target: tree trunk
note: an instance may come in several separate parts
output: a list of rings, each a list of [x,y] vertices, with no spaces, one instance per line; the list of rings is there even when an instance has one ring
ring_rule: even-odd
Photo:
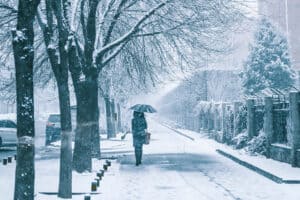
[[[68,83],[68,74],[64,74],[66,75],[63,80],[57,81],[58,85],[59,103],[60,107],[61,123],[61,140],[60,163],[60,172],[59,185],[58,196],[62,198],[72,198],[72,144],[71,146],[72,140],[72,129],[71,118],[70,101]]]
[[[111,108],[112,124],[112,135],[111,135],[114,139],[116,136],[116,117],[115,106],[115,102],[113,98],[111,101]]]
[[[73,167],[77,172],[92,171],[92,157],[100,158],[100,147],[99,124],[99,119],[98,96],[97,79],[88,79],[88,81],[84,81],[79,83],[79,88],[77,96],[77,125],[75,139],[75,143],[73,161]]]
[[[78,83],[77,106],[77,122],[75,138],[75,144],[73,158],[73,169],[80,173],[87,171],[91,172],[92,168],[92,143],[91,145],[92,132],[90,123],[92,119],[90,113],[90,102],[89,96],[90,94],[89,89],[89,85],[87,81],[83,81]]]
[[[79,60],[80,56],[76,48],[76,45],[69,45],[69,56],[68,54],[69,61],[69,68],[70,70],[76,97],[77,107],[76,121],[75,140],[75,144],[73,154],[73,169],[80,173],[86,171],[91,171],[92,167],[92,142],[91,140],[92,136],[92,132],[91,127],[89,124],[92,120],[91,113],[97,109],[91,110],[90,105],[90,96],[91,94],[88,82],[80,80],[81,70],[81,61]],[[75,39],[71,37],[70,44],[75,44]],[[98,144],[98,148],[100,148],[100,144]]]
[[[118,114],[117,117],[118,115],[117,120],[117,130],[118,132],[122,132],[122,125],[121,118],[122,120],[121,115],[121,110],[120,105],[121,104],[117,103],[117,110]]]
[[[105,100],[106,110],[106,120],[107,124],[106,122],[107,126],[107,138],[111,138],[113,135],[113,130],[112,126],[113,128],[112,120],[111,105],[110,99],[107,97],[105,97],[104,100]]]
[[[17,160],[15,176],[14,200],[34,200],[34,180],[35,176],[34,165],[34,156],[35,152],[34,141],[35,132],[34,121],[34,100],[33,77],[33,71],[34,49],[33,50],[34,39],[33,22],[39,1],[37,0],[19,0],[18,8],[17,29],[12,32],[13,36],[13,49],[15,62],[16,80],[17,108],[17,135],[18,139],[17,150]]]
[[[98,80],[93,80],[91,83],[90,95],[91,107],[91,112],[90,112],[92,116],[91,115],[92,127],[91,126],[92,134],[92,157],[100,159],[101,154],[100,151],[100,144],[99,125],[99,114],[98,95]]]

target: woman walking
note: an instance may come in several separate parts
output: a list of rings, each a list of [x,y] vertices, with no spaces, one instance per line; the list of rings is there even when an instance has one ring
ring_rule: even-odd
[[[147,129],[147,123],[144,116],[144,113],[135,111],[133,112],[132,127],[133,141],[133,145],[135,149],[136,166],[140,165],[141,163],[142,157],[143,145],[145,141],[146,131],[145,129]]]

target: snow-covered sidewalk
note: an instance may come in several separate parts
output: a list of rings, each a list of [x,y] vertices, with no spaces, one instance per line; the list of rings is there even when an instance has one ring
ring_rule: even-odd
[[[41,200],[54,200],[59,199],[55,193],[58,191],[59,171],[59,154],[60,150],[59,141],[50,146],[41,148],[36,152],[35,171],[35,187],[36,199]],[[91,184],[95,179],[98,172],[102,169],[106,159],[101,160],[93,159],[93,169],[92,173],[84,173],[80,174],[73,171],[73,182],[72,187],[74,195],[72,199],[81,200],[84,198],[85,193],[87,194],[91,192]],[[6,165],[0,165],[0,199],[13,200],[14,184],[14,176],[16,164],[14,160]],[[102,144],[103,146],[103,154],[105,155],[109,154],[109,157],[114,156],[122,155],[132,151],[131,146],[127,146],[126,147],[127,143],[121,142],[121,139],[116,138],[111,140],[103,140]],[[106,183],[106,177],[111,176],[112,172],[115,173],[117,165],[113,164],[104,175],[104,177],[101,181],[101,188]],[[42,193],[49,193],[52,195],[47,195]],[[116,163],[116,160],[112,160],[113,163]],[[98,194],[94,194],[91,196],[95,196]],[[100,193],[99,191],[96,193]]]
[[[236,150],[229,146],[228,145],[219,143],[213,140],[203,136],[203,134],[199,134],[199,133],[183,129],[175,129],[175,130],[184,135],[196,141],[194,142],[204,141],[212,147],[238,159],[243,162],[245,162],[276,176],[280,178],[284,181],[300,181],[300,168],[295,168],[290,166],[292,165],[286,163],[280,162],[272,159],[268,159],[264,156],[260,155],[251,155],[243,150]],[[164,124],[167,126],[169,125]]]
[[[118,158],[111,161],[112,165],[105,174],[98,190],[99,194],[91,195],[92,200],[102,199],[109,200],[163,200],[168,199],[179,200],[184,199],[189,200],[199,199],[203,200],[210,199],[223,200],[232,199],[255,200],[265,199],[274,200],[279,199],[300,200],[300,185],[278,184],[224,157],[215,151],[223,146],[222,145],[204,137],[201,134],[184,130],[179,130],[188,136],[194,138],[193,140],[185,136],[181,135],[149,118],[148,120],[149,130],[152,134],[151,143],[144,146],[143,165],[136,167],[135,164],[132,143],[132,136],[128,134],[125,140],[121,140],[119,134],[118,138],[111,140],[102,140],[101,145],[102,151],[102,155],[107,158]],[[39,192],[56,192],[58,183],[59,147],[50,147],[38,152],[36,162],[36,199],[41,200],[50,200],[59,199],[54,195],[44,195]],[[103,160],[93,160],[94,172],[82,174],[73,173],[73,192],[90,192],[91,183],[96,177],[97,170],[102,169]],[[14,163],[7,166],[0,166],[0,199],[13,199],[14,167]],[[83,200],[85,195],[74,195],[73,199]]]

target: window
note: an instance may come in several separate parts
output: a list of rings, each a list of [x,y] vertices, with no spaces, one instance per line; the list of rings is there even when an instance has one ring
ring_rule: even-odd
[[[0,128],[17,128],[17,127],[16,123],[10,120],[0,120]]]
[[[0,120],[0,128],[5,128],[6,126],[6,121],[4,120]]]
[[[6,126],[8,128],[17,128],[17,126],[13,121],[7,120],[6,123],[7,123]]]
[[[50,114],[49,119],[48,121],[53,122],[60,122],[60,115],[51,115]]]

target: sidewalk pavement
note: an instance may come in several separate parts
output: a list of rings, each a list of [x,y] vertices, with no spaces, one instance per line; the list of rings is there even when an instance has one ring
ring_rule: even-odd
[[[101,144],[102,158],[111,160],[112,164],[104,175],[96,192],[91,194],[91,182],[95,181],[96,175],[103,166],[105,160],[93,160],[93,172],[79,174],[73,171],[73,192],[78,194],[71,199],[78,200],[83,200],[85,193],[91,196],[92,200],[100,199],[111,200],[130,200],[139,199],[148,200],[157,199],[161,200],[168,199],[194,199],[200,195],[202,200],[207,199],[273,199],[279,199],[284,197],[295,200],[300,198],[299,194],[295,194],[300,190],[297,185],[276,184],[252,172],[217,154],[214,150],[219,150],[273,174],[285,180],[299,180],[300,169],[291,167],[287,164],[275,161],[258,156],[250,156],[241,151],[234,150],[227,146],[210,139],[204,134],[186,130],[176,129],[175,133],[161,127],[155,127],[153,120],[149,120],[154,129],[151,144],[144,147],[145,155],[144,164],[138,167],[135,166],[132,143],[132,135],[128,134],[123,141],[119,133],[115,139],[108,139],[102,138]],[[36,179],[35,184],[36,200],[58,200],[57,195],[46,195],[41,192],[56,193],[58,186],[59,164],[59,145],[45,148],[36,154]],[[6,166],[0,165],[0,199],[13,199],[15,162]]]
[[[177,128],[173,128],[174,125],[168,125],[167,123],[163,123],[163,125],[172,129],[176,132],[181,135],[197,142],[197,140],[207,140],[205,141],[215,148],[218,153],[260,174],[278,183],[295,184],[300,184],[300,168],[294,168],[289,164],[281,162],[271,159],[269,159],[261,155],[251,155],[243,150],[237,150],[228,145],[219,143],[213,139],[209,139],[206,133],[198,133],[193,131],[182,129]]]
[[[118,170],[119,166],[116,161],[116,157],[120,157],[128,154],[132,154],[133,149],[130,143],[121,140],[121,134],[118,134],[116,138],[108,140],[103,138],[101,142],[103,159],[99,160],[97,159],[93,159],[93,168],[92,172],[78,173],[74,171],[72,173],[72,189],[73,195],[72,199],[77,200],[83,200],[85,195],[91,195],[92,199],[100,199],[100,194],[102,200],[103,191],[110,191],[110,183],[115,178],[109,178],[114,176]],[[35,199],[40,200],[53,200],[62,199],[57,197],[59,177],[59,162],[60,142],[57,142],[52,145],[46,147],[42,147],[36,152],[35,159]],[[12,160],[12,163],[8,163],[5,165],[0,161],[0,200],[5,199],[9,200],[13,199],[14,189],[15,172],[16,164],[15,160]],[[91,192],[91,184],[94,182],[98,172],[103,169],[103,165],[106,161],[106,158],[110,160],[112,164],[104,174],[104,176],[100,182],[101,189],[98,188],[96,192]]]

